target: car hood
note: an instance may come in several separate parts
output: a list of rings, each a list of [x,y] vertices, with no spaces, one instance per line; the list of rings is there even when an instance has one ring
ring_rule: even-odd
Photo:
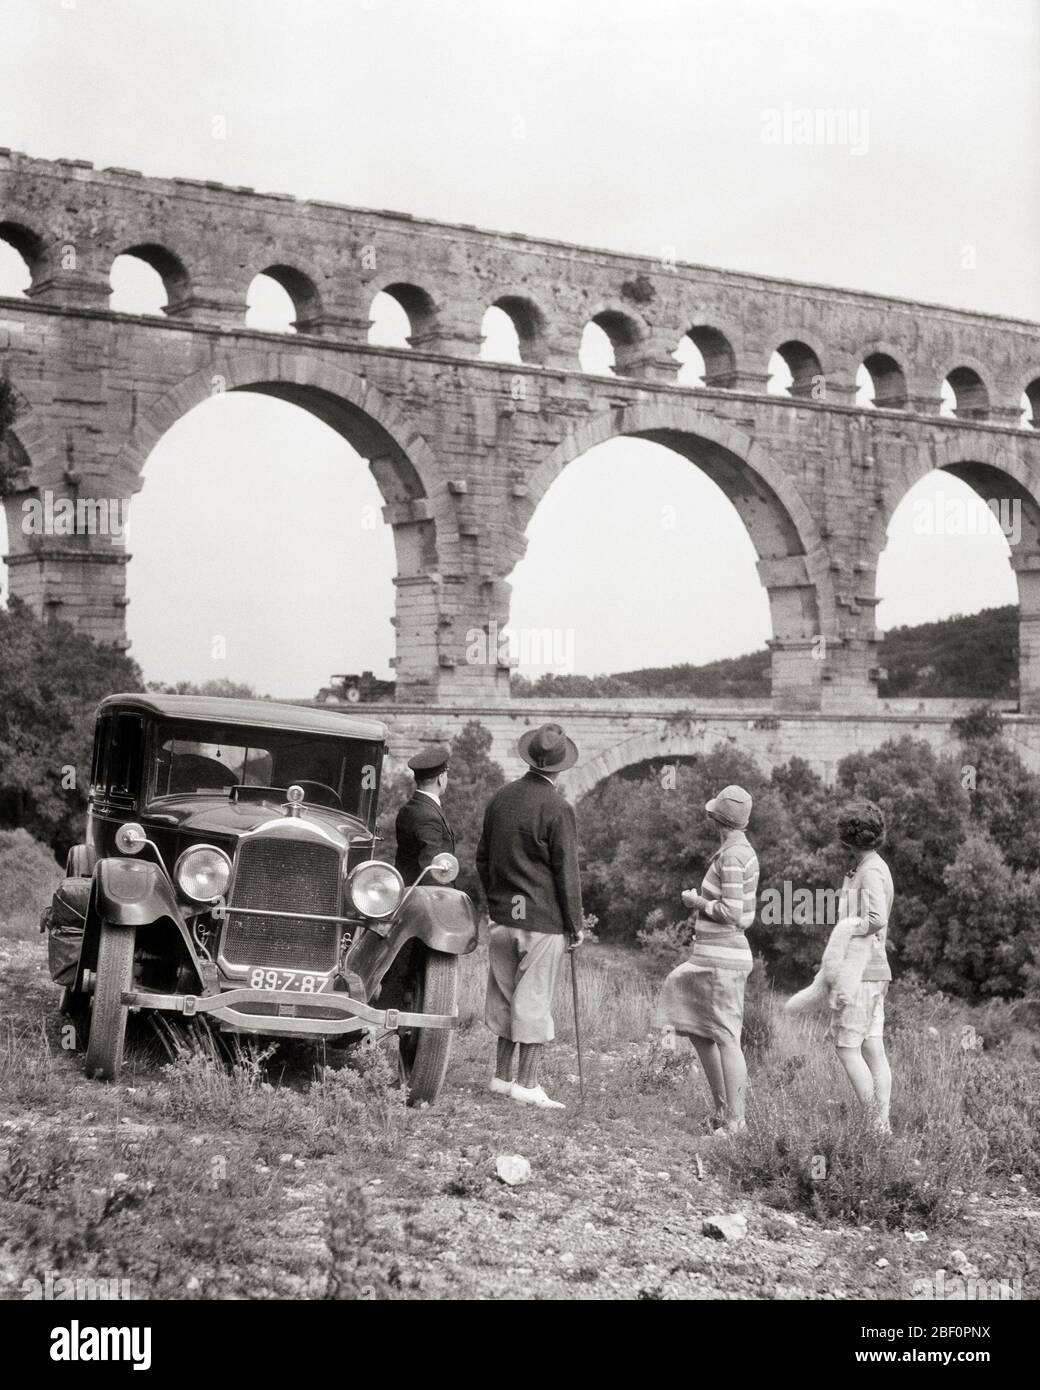
[[[241,803],[233,803],[225,796],[191,795],[164,797],[149,804],[142,809],[141,817],[144,824],[196,835],[226,837],[237,837],[270,820],[285,818],[280,804],[273,801]],[[303,809],[297,820],[318,825],[325,831],[333,830],[345,837],[371,836],[362,820],[332,808],[312,806]]]

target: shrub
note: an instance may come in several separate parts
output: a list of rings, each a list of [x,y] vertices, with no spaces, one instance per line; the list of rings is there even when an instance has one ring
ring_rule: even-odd
[[[636,939],[654,966],[670,970],[689,954],[693,938],[693,920],[690,916],[681,921],[670,921],[661,907],[652,910],[647,916],[643,927],[637,932]]]
[[[1003,719],[1000,712],[984,703],[971,708],[966,715],[952,721],[951,732],[956,738],[965,743],[976,741],[986,741],[1001,737],[1003,730]]]
[[[944,868],[943,879],[948,890],[941,921],[933,919],[928,936],[921,932],[913,942],[913,954],[930,956],[935,983],[970,998],[1021,993],[1026,982],[1024,972],[1033,938],[1036,908],[1040,895],[1040,873],[1009,868],[997,843],[985,832],[971,832],[962,845],[955,861]]]
[[[777,1020],[777,1045],[752,1068],[747,1131],[718,1152],[716,1161],[742,1191],[755,1191],[781,1210],[802,1210],[820,1220],[875,1224],[884,1228],[941,1226],[957,1214],[985,1169],[987,1136],[965,1116],[965,1099],[979,1055],[965,1053],[954,1039],[907,1034],[892,1051],[897,1084],[893,1109],[894,1136],[882,1136],[872,1125],[872,1116],[857,1105],[817,1023]]]
[[[0,925],[35,928],[38,923],[39,915],[63,875],[50,849],[36,840],[24,828],[11,831],[0,830]]]
[[[709,754],[645,771],[639,778],[608,778],[580,802],[579,816],[587,904],[600,916],[604,938],[636,940],[658,966],[673,966],[685,951],[691,930],[680,890],[698,884],[718,841],[703,812],[704,801],[724,782],[738,781],[753,794],[754,807],[748,833],[760,863],[758,919],[750,931],[751,946],[778,985],[799,988],[814,973],[831,923],[796,919],[799,902],[812,902],[818,889],[837,890],[848,868],[848,857],[833,833],[836,807],[853,796],[876,800],[885,814],[888,832],[884,853],[893,874],[896,895],[887,943],[894,966],[919,972],[929,986],[974,999],[996,996],[1040,995],[1040,930],[1034,908],[1040,897],[1040,780],[981,717],[962,721],[962,731],[977,737],[953,758],[939,757],[927,743],[909,738],[888,742],[874,752],[853,754],[839,763],[836,788],[827,788],[803,760],[794,758],[765,777],[741,751],[721,743]],[[778,922],[764,908],[778,900],[797,908]],[[807,896],[783,898],[785,885]]]
[[[0,807],[0,828],[23,827],[62,856],[82,835],[91,760],[95,707],[101,698],[115,691],[141,688],[141,674],[135,663],[115,648],[103,647],[62,621],[42,622],[23,604],[14,599],[7,610],[0,609]]]
[[[1006,1056],[993,1056],[987,1053],[982,1056],[973,1070],[965,1101],[965,1114],[972,1124],[987,1135],[987,1169],[994,1176],[1006,1179],[1019,1175],[1036,1190],[1040,1189],[1040,1147],[1036,1138],[1040,1130],[1040,1065],[1035,1061],[1010,1066]]]

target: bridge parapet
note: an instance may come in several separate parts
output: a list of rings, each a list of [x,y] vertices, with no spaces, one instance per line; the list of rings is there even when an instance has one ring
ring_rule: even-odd
[[[579,746],[579,763],[561,779],[560,788],[575,801],[606,777],[642,763],[668,764],[684,757],[703,756],[721,742],[746,752],[766,771],[799,756],[830,784],[841,759],[854,752],[867,752],[906,736],[924,741],[941,755],[954,755],[958,746],[950,725],[977,703],[969,700],[891,701],[875,712],[829,714],[821,712],[777,713],[765,704],[748,701],[698,700],[695,705],[678,700],[629,701],[515,700],[509,706],[457,707],[366,705],[365,712],[389,724],[391,765],[399,768],[426,743],[448,742],[473,719],[492,735],[491,756],[511,778],[522,775],[526,768],[515,752],[516,741],[525,730],[550,721],[560,723]],[[1005,707],[1006,731],[1029,768],[1040,772],[1040,716],[1019,716],[1007,709],[1010,702],[994,702]]]

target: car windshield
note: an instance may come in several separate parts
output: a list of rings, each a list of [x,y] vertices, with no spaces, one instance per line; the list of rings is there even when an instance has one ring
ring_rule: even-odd
[[[235,786],[271,788],[283,793],[294,782],[303,786],[306,801],[340,808],[367,821],[375,807],[383,745],[361,739],[320,737],[290,730],[247,729],[200,722],[178,721],[159,724],[152,746],[150,796],[229,792]]]

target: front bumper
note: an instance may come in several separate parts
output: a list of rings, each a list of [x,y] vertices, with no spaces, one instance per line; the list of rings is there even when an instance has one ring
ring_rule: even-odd
[[[147,990],[132,990],[122,993],[122,1003],[131,1008],[145,1008],[182,1014],[188,1018],[204,1014],[220,1022],[223,1030],[267,1035],[332,1037],[382,1029],[385,1035],[406,1028],[452,1029],[458,1027],[458,1014],[438,1015],[377,1008],[339,992],[303,996],[297,991],[256,989],[242,987],[208,994],[170,994]],[[250,1013],[239,1007],[248,1004],[262,1004],[274,1007],[271,1013]],[[342,1017],[326,1017],[315,1013],[315,1009],[334,1012]]]

